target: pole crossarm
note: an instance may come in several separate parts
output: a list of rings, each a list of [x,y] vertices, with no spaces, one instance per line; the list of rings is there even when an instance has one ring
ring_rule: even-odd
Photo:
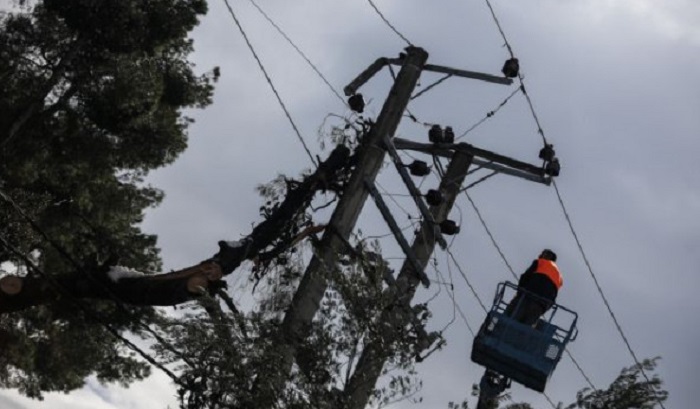
[[[424,68],[425,71],[429,71],[447,74],[460,77],[479,80],[502,85],[511,85],[514,81],[511,79],[506,77],[471,71],[436,65],[430,64],[426,64]],[[394,61],[388,61],[392,63]]]
[[[422,195],[420,191],[415,185],[403,164],[397,152],[391,139],[387,136],[384,137],[384,144],[386,149],[403,181],[406,185],[410,193],[423,217],[428,223],[433,225],[434,233],[437,241],[442,249],[446,248],[447,243],[440,231],[439,227],[422,198]]]
[[[437,65],[429,64],[425,64],[422,70],[447,74],[450,76],[456,76],[466,78],[479,80],[502,85],[511,85],[514,81],[510,78],[489,74],[459,69]],[[366,69],[361,73],[349,84],[343,90],[346,96],[350,96],[356,93],[356,91],[385,66],[390,64],[399,66],[403,65],[405,57],[402,52],[401,58],[394,58],[380,57]],[[446,77],[438,82],[441,82],[449,77]]]
[[[383,199],[372,181],[366,180],[365,182],[365,186],[374,200],[383,217],[389,226],[392,232],[407,258],[408,262],[412,264],[415,273],[422,283],[426,288],[430,286],[430,281],[424,271],[424,267],[420,265],[413,251],[401,231],[397,223]]]
[[[399,138],[393,138],[394,145],[397,149],[418,151],[418,152],[450,158],[454,152],[463,152],[474,156],[474,163],[485,168],[520,177],[530,180],[548,185],[551,183],[551,178],[546,175],[542,167],[520,161],[483,149],[475,147],[469,143],[446,144],[429,144],[416,142]]]

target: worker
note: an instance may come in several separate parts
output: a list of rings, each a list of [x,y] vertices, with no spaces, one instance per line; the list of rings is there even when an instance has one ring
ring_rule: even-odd
[[[520,277],[518,285],[519,289],[516,295],[506,308],[505,314],[527,325],[534,325],[537,321],[555,302],[559,290],[563,283],[561,274],[556,264],[557,256],[551,249],[545,249],[524,273]]]

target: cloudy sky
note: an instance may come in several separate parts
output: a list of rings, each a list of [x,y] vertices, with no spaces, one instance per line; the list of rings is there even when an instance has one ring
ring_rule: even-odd
[[[692,0],[496,0],[493,4],[517,57],[547,138],[553,143],[563,166],[558,185],[594,271],[634,351],[640,358],[662,356],[658,370],[671,395],[666,408],[694,408],[692,393],[700,360],[699,298],[700,230],[700,187],[695,166],[700,147],[700,80],[694,69],[700,69],[700,3]],[[190,147],[172,167],[153,173],[150,181],[168,194],[163,205],[149,213],[144,229],[159,235],[166,268],[180,268],[210,256],[221,238],[237,239],[259,220],[255,186],[283,173],[294,175],[311,164],[223,3],[211,2],[210,11],[194,34],[196,52],[192,58],[201,72],[220,65],[222,74],[212,107],[191,114],[198,121],[191,129]],[[553,188],[499,174],[469,191],[504,253],[519,274],[544,246],[557,250],[565,282],[558,301],[578,312],[580,335],[569,349],[596,386],[606,387],[632,360],[592,280],[565,221]],[[379,56],[396,56],[406,44],[382,22],[367,1],[259,0],[260,4],[339,90]],[[430,63],[497,74],[508,54],[483,0],[375,0],[378,7],[411,42],[428,50]],[[347,115],[344,106],[306,63],[247,0],[231,3],[312,152],[322,156],[317,133],[328,113]],[[424,404],[400,403],[397,408],[446,407],[448,401],[464,399],[483,371],[469,360],[471,333],[459,318],[446,329],[447,347],[417,367],[424,380]],[[174,391],[163,374],[156,375],[127,389],[90,382],[86,388],[69,395],[48,395],[44,402],[33,402],[6,390],[0,394],[2,408],[104,408],[135,409],[176,407]],[[409,105],[420,121],[452,125],[459,133],[483,117],[515,89],[511,87],[452,78]],[[453,242],[452,251],[481,298],[489,302],[497,283],[511,276],[464,195],[460,197],[452,218],[462,220],[462,232]],[[534,164],[542,142],[524,97],[518,93],[499,113],[466,136],[464,141]],[[477,327],[485,315],[456,268],[439,250],[437,270],[427,271],[432,277],[454,282],[456,299],[472,327]],[[563,358],[546,391],[554,401],[571,402],[586,383],[571,361]],[[377,115],[392,79],[384,70],[362,90],[370,102],[368,114]],[[444,328],[453,318],[453,304],[445,288],[431,304],[434,329]],[[360,221],[366,234],[388,233],[370,202]],[[405,118],[397,135],[408,139],[427,141],[426,128]],[[516,384],[511,390],[514,400],[549,407],[541,396]],[[390,166],[384,169],[379,182],[388,193],[406,194]],[[418,213],[405,197],[396,196],[397,202],[415,217]],[[425,72],[421,82],[424,87],[441,76]],[[386,239],[387,256],[400,256],[390,239]],[[408,218],[397,205],[391,204],[402,226]],[[438,289],[436,285],[417,295],[423,301]],[[424,190],[438,184],[431,177],[423,183]]]

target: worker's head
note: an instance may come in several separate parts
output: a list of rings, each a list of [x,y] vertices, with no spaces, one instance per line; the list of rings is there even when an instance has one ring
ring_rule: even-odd
[[[552,250],[548,249],[544,249],[541,253],[539,257],[540,258],[556,262],[557,258],[557,255]]]

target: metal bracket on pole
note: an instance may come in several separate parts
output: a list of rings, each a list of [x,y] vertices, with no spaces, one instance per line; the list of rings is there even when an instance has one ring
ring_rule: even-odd
[[[411,247],[403,235],[398,225],[380,194],[377,190],[373,182],[369,180],[365,180],[365,187],[374,200],[383,217],[389,226],[396,239],[412,266],[417,276],[426,288],[430,286],[430,281],[424,271],[424,269],[418,261]]]
[[[446,241],[442,235],[441,231],[432,214],[422,199],[422,194],[416,186],[405,168],[395,148],[393,143],[389,137],[386,134],[383,141],[387,151],[392,159],[402,179],[406,185],[409,191],[420,211],[424,219],[430,223],[433,227],[436,240],[443,250],[447,245]]]

